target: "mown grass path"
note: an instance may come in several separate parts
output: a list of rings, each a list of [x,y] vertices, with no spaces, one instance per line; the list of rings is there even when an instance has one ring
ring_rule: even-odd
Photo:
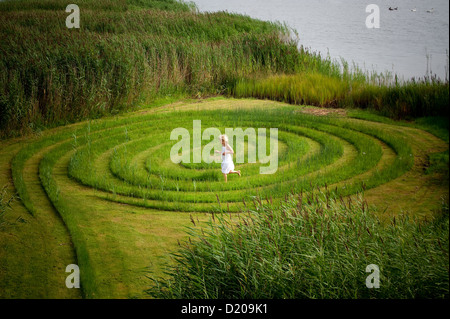
[[[393,214],[403,211],[412,214],[427,216],[431,211],[440,209],[440,205],[443,201],[448,200],[448,186],[440,180],[428,175],[424,174],[429,161],[428,154],[443,152],[448,149],[448,144],[437,138],[433,135],[422,130],[402,127],[399,131],[401,131],[408,136],[408,141],[412,148],[414,159],[414,164],[412,168],[402,176],[394,180],[366,192],[366,199],[377,206],[380,211],[390,212]]]
[[[66,274],[65,269],[68,264],[76,264],[76,257],[70,235],[58,212],[54,209],[38,179],[38,164],[46,150],[42,150],[26,163],[26,168],[24,172],[24,178],[27,184],[31,200],[38,204],[32,217],[20,201],[13,202],[11,211],[5,216],[10,224],[0,234],[0,276],[1,280],[0,298],[80,298],[82,295],[80,290],[66,288],[65,283]],[[18,140],[3,144],[0,153],[0,179],[2,185],[9,184],[8,190],[10,194],[14,193],[13,183],[11,173],[11,160],[23,145],[23,140]]]
[[[275,102],[252,100],[212,99],[204,101],[186,101],[109,118],[76,124],[46,131],[34,138],[3,141],[0,153],[0,185],[10,183],[10,192],[17,191],[22,200],[15,203],[7,218],[12,222],[20,215],[27,223],[17,222],[0,232],[0,267],[1,297],[15,297],[72,298],[81,297],[80,290],[65,288],[65,267],[74,262],[80,265],[83,297],[91,298],[143,298],[150,282],[145,275],[162,275],[162,264],[169,261],[168,253],[175,251],[178,241],[186,240],[185,227],[208,219],[211,212],[220,210],[237,212],[252,205],[253,195],[275,203],[283,201],[286,193],[327,188],[336,196],[348,196],[364,189],[367,202],[376,206],[380,215],[407,214],[430,217],[448,194],[448,187],[440,182],[439,176],[423,174],[430,154],[448,150],[448,144],[436,137],[419,129],[350,118],[342,113],[321,116],[299,113],[297,107]],[[202,129],[209,127],[278,127],[280,132],[279,157],[279,171],[270,177],[258,174],[260,164],[239,164],[244,174],[242,178],[233,175],[225,186],[222,182],[219,165],[175,165],[169,159],[171,129],[182,126],[192,131],[192,119],[202,119]]]

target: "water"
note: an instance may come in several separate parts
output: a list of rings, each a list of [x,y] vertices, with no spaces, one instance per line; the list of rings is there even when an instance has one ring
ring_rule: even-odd
[[[245,14],[258,19],[284,22],[299,33],[300,44],[325,55],[329,54],[332,59],[344,59],[350,63],[354,62],[364,70],[395,73],[401,78],[422,77],[431,72],[442,79],[448,78],[449,22],[449,0],[400,0],[384,1],[369,0],[365,1],[357,0],[216,0],[193,0],[201,11],[224,11]],[[380,29],[367,29],[365,22],[367,17],[366,6],[372,3],[380,7]],[[398,7],[398,11],[389,11],[388,7]],[[433,7],[434,13],[426,12]],[[417,12],[411,12],[414,7]]]

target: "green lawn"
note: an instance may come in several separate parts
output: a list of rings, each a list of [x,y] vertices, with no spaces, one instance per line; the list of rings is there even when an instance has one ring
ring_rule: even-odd
[[[255,194],[275,205],[285,200],[286,194],[330,189],[330,196],[350,196],[364,190],[366,198],[380,218],[402,214],[430,219],[442,206],[442,201],[448,201],[448,177],[439,169],[425,171],[425,165],[439,153],[448,151],[448,142],[414,126],[366,116],[331,112],[323,116],[314,115],[315,108],[292,106],[277,102],[218,98],[198,101],[181,101],[122,115],[47,130],[36,136],[2,141],[0,161],[0,185],[9,184],[9,193],[16,191],[20,197],[4,215],[9,223],[0,230],[0,267],[1,297],[29,297],[144,298],[149,296],[144,292],[151,284],[146,275],[161,276],[170,254],[176,251],[178,243],[187,239],[186,226],[209,220],[212,212],[222,211],[237,214],[246,207],[254,207]],[[202,119],[202,128],[216,127],[222,130],[227,127],[279,128],[279,169],[275,175],[259,175],[260,163],[236,165],[243,173],[242,177],[230,176],[227,184],[223,183],[219,164],[175,164],[170,161],[170,149],[177,141],[170,141],[170,132],[176,127],[184,127],[191,131],[193,119]],[[81,268],[82,292],[65,288],[65,266],[76,262]],[[253,146],[246,142],[245,149]]]

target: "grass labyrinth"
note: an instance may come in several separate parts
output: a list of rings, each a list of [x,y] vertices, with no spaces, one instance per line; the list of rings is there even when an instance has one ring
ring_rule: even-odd
[[[11,160],[12,177],[23,204],[35,217],[48,213],[41,207],[47,199],[63,219],[72,240],[80,268],[84,295],[88,297],[143,297],[142,292],[150,283],[144,279],[148,270],[160,275],[168,252],[175,251],[177,240],[185,239],[184,227],[188,225],[191,217],[201,221],[209,218],[208,213],[220,211],[238,213],[258,198],[276,203],[282,201],[288,193],[326,189],[333,196],[348,196],[363,190],[377,194],[415,167],[417,155],[415,149],[423,146],[421,141],[434,145],[429,152],[444,151],[449,145],[430,134],[416,129],[349,118],[344,116],[316,116],[298,111],[299,107],[265,101],[219,99],[196,103],[179,103],[117,117],[91,121],[47,131],[15,152]],[[180,126],[192,131],[193,120],[202,119],[202,128],[217,127],[222,131],[226,128],[279,128],[279,160],[277,173],[272,175],[259,175],[260,163],[235,165],[243,173],[242,177],[230,176],[227,184],[223,183],[219,164],[174,164],[170,159],[170,149],[177,142],[169,140],[171,131]],[[43,186],[46,198],[39,199],[32,191],[38,181]],[[39,161],[35,172],[29,170],[30,164]],[[245,151],[256,146],[245,141]]]

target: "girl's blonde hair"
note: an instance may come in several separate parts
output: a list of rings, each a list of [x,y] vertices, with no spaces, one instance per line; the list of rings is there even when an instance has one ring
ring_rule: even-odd
[[[219,140],[222,141],[222,138],[224,140],[227,145],[228,143],[228,136],[224,134],[219,136]]]

